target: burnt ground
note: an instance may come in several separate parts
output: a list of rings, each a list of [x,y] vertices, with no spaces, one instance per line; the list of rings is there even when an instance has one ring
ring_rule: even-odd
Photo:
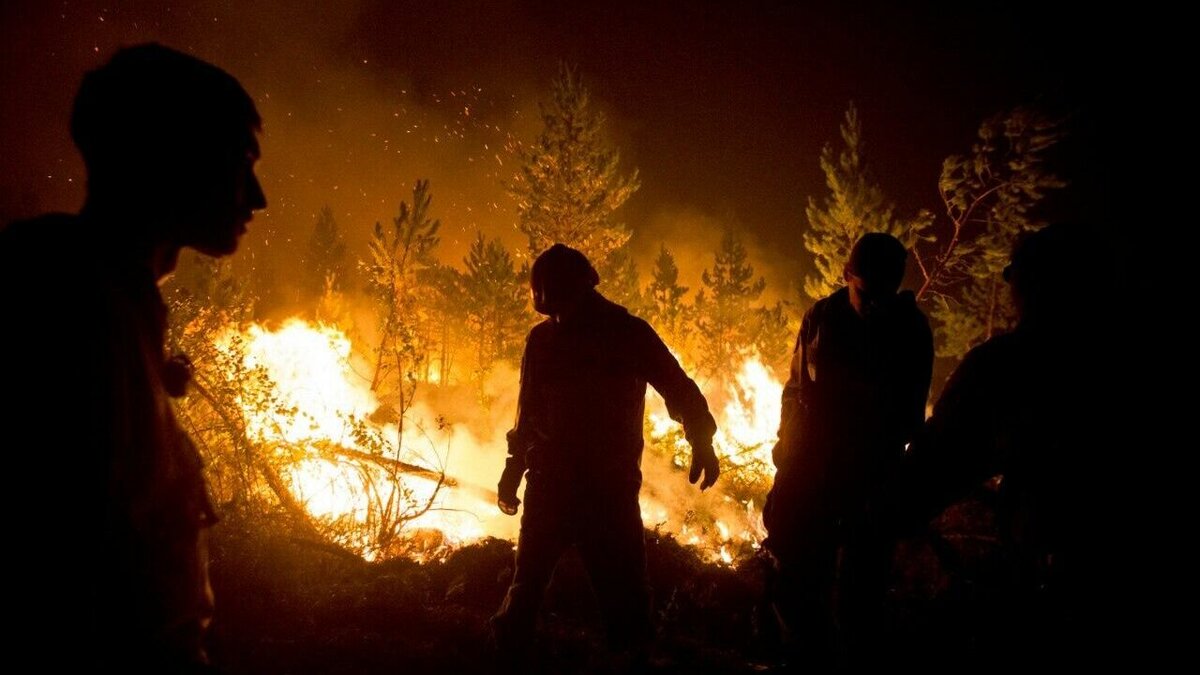
[[[494,673],[487,647],[486,621],[499,605],[512,573],[512,543],[493,538],[458,550],[441,560],[422,564],[404,558],[372,564],[289,536],[283,528],[229,517],[212,532],[213,583],[218,607],[211,634],[213,660],[228,674]],[[779,662],[773,624],[762,605],[766,561],[751,556],[728,568],[708,564],[670,537],[647,530],[648,571],[653,593],[657,637],[654,649],[654,673],[749,673],[777,671]],[[941,538],[904,541],[897,550],[887,615],[889,662],[930,665],[931,654],[944,663],[970,664],[978,633],[986,628],[986,576],[996,554],[987,534],[987,511],[969,503],[941,518]],[[540,670],[549,673],[601,673],[610,671],[595,601],[579,561],[569,555],[560,564],[544,603],[539,641]]]

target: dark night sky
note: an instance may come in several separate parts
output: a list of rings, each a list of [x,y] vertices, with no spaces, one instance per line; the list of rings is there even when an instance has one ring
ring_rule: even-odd
[[[513,171],[512,144],[537,132],[536,101],[544,96],[560,58],[577,63],[605,112],[625,166],[639,168],[643,187],[625,208],[624,219],[635,229],[635,250],[644,262],[663,240],[679,252],[686,277],[708,262],[720,222],[736,221],[772,282],[800,275],[807,263],[798,241],[806,198],[825,193],[817,159],[822,145],[837,139],[837,126],[850,99],[860,106],[870,164],[902,213],[937,207],[936,180],[944,156],[968,150],[981,119],[1018,104],[1034,104],[1068,118],[1073,135],[1059,148],[1058,167],[1074,185],[1047,205],[1047,216],[1112,220],[1115,171],[1109,158],[1130,142],[1118,123],[1136,75],[1119,45],[1142,29],[1139,16],[1093,8],[1075,13],[1026,2],[987,2],[941,8],[821,9],[783,2],[618,2],[576,7],[564,2],[425,3],[369,1],[322,8],[319,3],[115,2],[5,2],[0,42],[3,125],[0,129],[0,219],[79,207],[85,178],[66,131],[70,100],[84,70],[99,65],[119,45],[154,39],[213,61],[238,77],[258,101],[265,120],[261,173],[271,206],[253,225],[283,250],[306,237],[318,207],[330,203],[353,245],[375,221],[390,217],[416,177],[431,177],[436,212],[444,221],[447,259],[461,252],[476,228],[518,244],[511,208],[497,181]]]

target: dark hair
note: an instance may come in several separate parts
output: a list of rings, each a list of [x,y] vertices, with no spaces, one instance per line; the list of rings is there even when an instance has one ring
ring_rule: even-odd
[[[575,288],[589,288],[597,286],[600,280],[598,273],[582,252],[560,243],[556,243],[537,257],[531,271],[531,285],[536,288],[548,285],[558,289]]]
[[[866,233],[855,243],[847,263],[847,270],[871,284],[893,288],[899,288],[904,276],[907,254],[905,247],[899,240],[890,234],[879,232]]]
[[[261,126],[261,119],[252,100],[236,79],[218,67],[154,42],[121,49],[103,66],[86,74],[75,99],[71,121],[71,134],[91,175],[137,166],[152,158],[187,162],[191,154],[241,148],[241,143],[253,143],[253,133]]]

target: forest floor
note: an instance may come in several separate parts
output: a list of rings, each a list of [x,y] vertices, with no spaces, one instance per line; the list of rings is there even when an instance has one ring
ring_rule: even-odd
[[[492,538],[455,550],[444,558],[424,564],[402,558],[371,563],[291,537],[281,528],[229,517],[212,531],[212,577],[218,607],[211,633],[211,656],[220,669],[229,675],[423,673],[494,673],[487,637],[487,620],[500,604],[513,572],[513,543]],[[778,671],[780,664],[777,631],[763,600],[768,565],[764,556],[750,557],[727,567],[708,563],[669,536],[647,530],[647,564],[656,630],[652,663],[654,673],[750,673]],[[884,623],[889,664],[929,664],[932,653],[943,663],[968,663],[986,619],[988,570],[997,556],[986,531],[987,512],[967,506],[942,527],[937,555],[927,539],[904,541],[896,550]],[[598,610],[580,561],[570,554],[561,562],[546,596],[536,649],[539,672],[568,674],[611,672]]]

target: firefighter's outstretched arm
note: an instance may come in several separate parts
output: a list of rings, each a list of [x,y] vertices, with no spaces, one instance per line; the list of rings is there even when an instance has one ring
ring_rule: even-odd
[[[531,371],[533,367],[528,340],[522,361],[517,413],[514,427],[506,434],[508,454],[503,471],[497,485],[497,506],[506,515],[516,515],[520,503],[517,493],[526,471],[526,457],[530,446],[533,433],[531,427],[533,389],[537,386]]]
[[[707,402],[696,384],[686,373],[659,337],[648,324],[641,323],[642,331],[639,342],[645,378],[663,397],[671,418],[683,424],[686,437],[692,449],[692,460],[688,479],[692,483],[700,481],[699,486],[703,490],[714,485],[720,474],[719,461],[713,448],[712,439],[716,429],[716,423],[708,409]]]

